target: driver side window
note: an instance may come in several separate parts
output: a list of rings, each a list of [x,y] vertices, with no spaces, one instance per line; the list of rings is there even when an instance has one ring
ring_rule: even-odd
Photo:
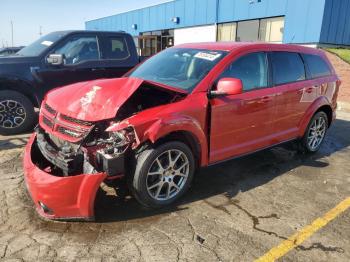
[[[219,78],[234,78],[241,79],[243,86],[243,91],[249,91],[255,89],[268,87],[268,69],[266,53],[262,52],[258,52],[256,53],[251,53],[243,56],[234,61],[222,74]]]
[[[84,61],[93,60],[99,60],[100,54],[99,56],[98,45],[96,37],[90,36],[86,37],[75,36],[68,39],[62,46],[55,50],[54,54],[60,54],[64,55],[64,65],[71,65],[80,63]]]

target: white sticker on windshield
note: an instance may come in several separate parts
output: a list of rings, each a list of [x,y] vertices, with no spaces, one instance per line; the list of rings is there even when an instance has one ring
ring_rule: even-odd
[[[54,43],[50,41],[44,41],[42,42],[41,43],[41,44],[46,46],[50,46]]]
[[[194,57],[207,60],[212,61],[213,61],[220,57],[222,55],[219,53],[212,52],[214,53],[212,53],[198,52]]]

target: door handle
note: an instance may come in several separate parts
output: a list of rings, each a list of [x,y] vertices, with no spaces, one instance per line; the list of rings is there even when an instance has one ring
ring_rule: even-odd
[[[306,88],[305,92],[308,93],[312,93],[314,89],[314,87],[308,87],[310,88]]]
[[[312,93],[315,87],[307,87],[309,88],[304,88],[300,89],[296,92],[298,92],[298,94],[303,94],[304,92],[307,93]]]
[[[270,96],[265,96],[261,98],[259,102],[262,103],[266,103],[272,100],[272,97]]]

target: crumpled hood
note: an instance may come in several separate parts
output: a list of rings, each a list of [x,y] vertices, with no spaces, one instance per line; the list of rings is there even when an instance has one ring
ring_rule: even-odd
[[[131,77],[125,77],[123,78],[95,80],[94,81],[82,82],[55,89],[50,92],[46,95],[45,102],[51,107],[60,113],[76,119],[93,122],[107,119],[111,119],[115,117],[119,109],[143,83],[151,84],[156,88],[164,89],[173,92],[184,94],[188,94],[187,92],[168,86],[162,84]]]
[[[77,119],[88,121],[98,121],[115,117],[119,109],[126,101],[138,88],[143,83],[143,79],[131,78],[118,78],[116,79],[107,79],[82,82],[55,89],[47,94],[46,99],[47,104],[62,114],[64,114]]]

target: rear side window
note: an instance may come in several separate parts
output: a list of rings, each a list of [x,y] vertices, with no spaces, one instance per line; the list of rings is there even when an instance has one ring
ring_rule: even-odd
[[[116,59],[120,60],[128,58],[130,54],[124,37],[118,36],[111,36],[107,38],[106,45],[106,49],[104,53],[104,58],[107,59]]]
[[[271,58],[273,74],[274,84],[277,85],[293,82],[301,81],[306,79],[305,74],[305,67],[303,61],[298,53],[288,52],[274,52],[271,54]]]
[[[310,71],[311,77],[314,78],[331,75],[331,70],[328,65],[324,60],[324,59],[317,55],[303,54],[303,57]]]
[[[219,78],[227,78],[225,77],[241,79],[244,91],[248,91],[259,88],[263,88],[268,86],[268,69],[266,57],[266,54],[262,52],[253,53],[243,56],[239,58],[230,65],[222,74]]]

